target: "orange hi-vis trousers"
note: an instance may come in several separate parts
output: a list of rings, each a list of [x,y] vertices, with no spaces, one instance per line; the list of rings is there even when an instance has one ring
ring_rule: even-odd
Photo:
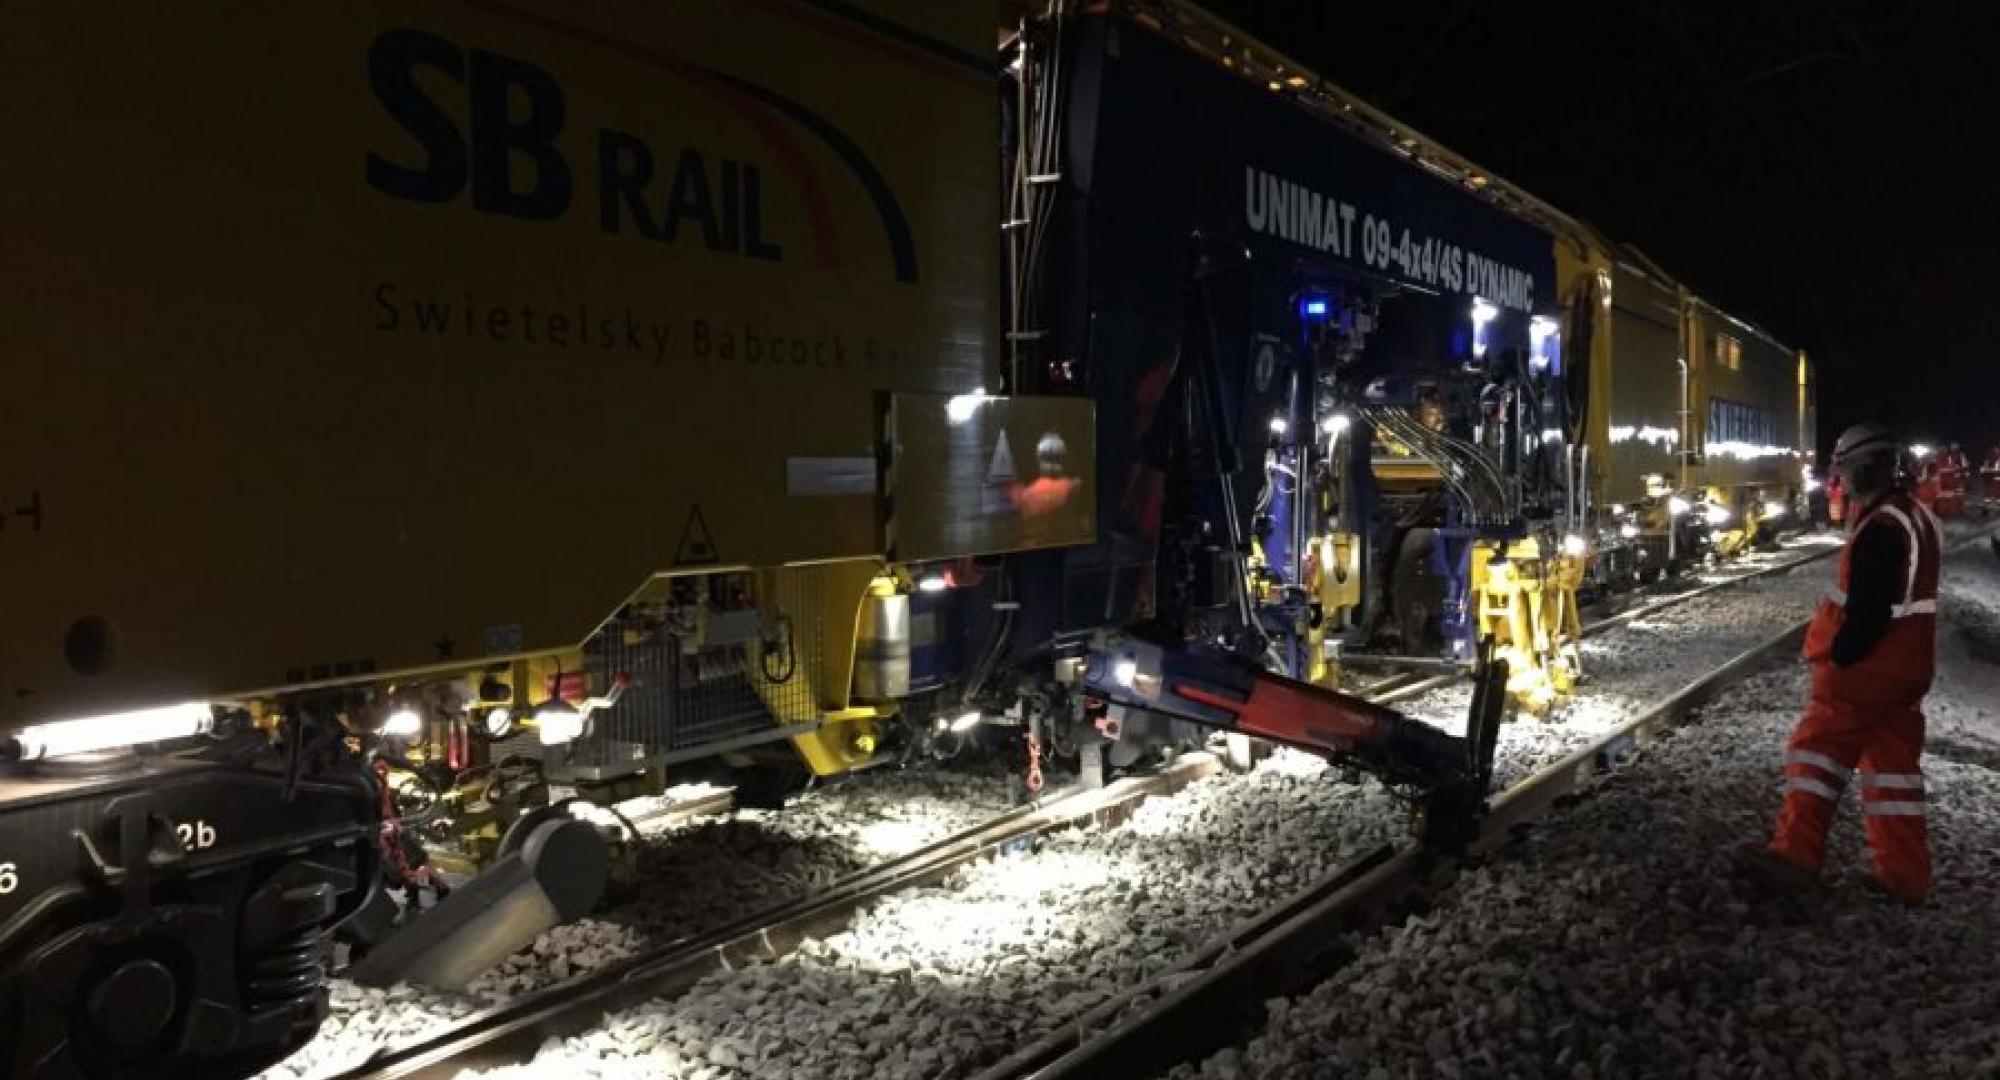
[[[1824,863],[1826,838],[1843,788],[1858,766],[1866,832],[1880,883],[1899,898],[1920,902],[1931,882],[1921,763],[1925,727],[1921,686],[1865,684],[1825,660],[1813,663],[1812,687],[1806,712],[1790,739],[1786,756],[1784,804],[1769,849],[1803,869],[1817,873]]]

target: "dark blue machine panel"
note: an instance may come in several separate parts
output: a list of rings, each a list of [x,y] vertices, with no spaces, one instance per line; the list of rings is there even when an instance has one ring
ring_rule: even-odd
[[[1104,21],[1095,33],[1112,37],[1098,53],[1085,44],[1075,62],[1098,69],[1073,84],[1079,94],[1093,94],[1096,108],[1074,102],[1072,120],[1095,113],[1089,124],[1072,124],[1071,161],[1077,183],[1099,208],[1142,216],[1184,238],[1192,231],[1244,240],[1262,257],[1306,258],[1444,295],[1479,296],[1508,311],[1529,312],[1554,306],[1553,246],[1550,235],[1456,186],[1307,112],[1296,104],[1138,27]]]
[[[1159,528],[1175,511],[1176,492],[1161,485],[1161,429],[1178,422],[1167,390],[1199,344],[1217,359],[1239,506],[1252,507],[1266,475],[1267,432],[1275,418],[1313,415],[1301,396],[1316,371],[1301,349],[1302,317],[1326,296],[1375,308],[1366,351],[1345,375],[1359,383],[1390,385],[1412,372],[1488,365],[1528,347],[1531,316],[1557,310],[1551,235],[1295,103],[1113,14],[1081,18],[1069,36],[1063,114],[1063,193],[1038,261],[1042,356],[1083,382],[1040,386],[1050,392],[1087,391],[1098,405],[1100,543],[1061,556],[1062,627],[1090,626],[1146,613]],[[1473,327],[1474,298],[1492,306],[1480,330]],[[1059,627],[1024,627],[1030,641]]]

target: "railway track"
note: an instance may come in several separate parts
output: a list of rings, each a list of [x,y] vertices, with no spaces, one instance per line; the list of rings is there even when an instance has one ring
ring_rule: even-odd
[[[1147,984],[1101,1006],[1048,1039],[978,1074],[975,1080],[1006,1080],[1155,1075],[1232,1043],[1254,1018],[1244,1006],[1311,985],[1339,966],[1341,939],[1423,909],[1447,888],[1460,864],[1496,850],[1519,830],[1543,820],[1557,804],[1624,760],[1663,731],[1801,640],[1805,625],[1797,624],[1589,745],[1509,788],[1495,800],[1477,839],[1462,853],[1444,853],[1413,845],[1373,850],[1249,921]]]
[[[1779,657],[1796,653],[1811,620],[1792,624],[1575,751],[1513,785],[1494,799],[1477,838],[1459,852],[1444,852],[1411,845],[1373,849],[1235,928],[1148,982],[1102,1004],[1041,1041],[975,1075],[974,1080],[1068,1080],[1075,1077],[1152,1077],[1235,1043],[1255,1023],[1267,999],[1304,990],[1339,969],[1346,939],[1425,909],[1438,901],[1462,866],[1498,850],[1524,830],[1548,820],[1566,800],[1580,796],[1598,777],[1630,760],[1637,750]],[[1990,527],[1950,546],[1948,554],[1988,541]],[[1621,621],[1631,621],[1697,594],[1693,593],[1630,613]],[[1791,569],[1820,555],[1760,571],[1760,575]],[[1700,591],[1748,580],[1748,575]]]
[[[474,1014],[431,1037],[378,1056],[361,1065],[331,1075],[341,1080],[394,1080],[451,1076],[463,1069],[525,1061],[544,1040],[571,1035],[590,1026],[603,1013],[642,1000],[680,992],[711,971],[777,957],[806,939],[845,927],[859,908],[888,893],[937,881],[966,864],[1005,852],[1056,829],[1116,823],[1147,798],[1171,793],[1222,768],[1218,760],[1209,754],[1192,754],[1150,775],[1124,778],[1095,791],[1076,788],[1059,791],[932,844],[853,874],[826,890],[748,916],[708,932],[664,946]]]
[[[1796,569],[1829,558],[1841,549],[1836,545],[1827,545],[1799,556],[1661,597],[1646,599],[1605,612],[1585,623],[1581,635],[1587,639],[1725,589]],[[1396,704],[1457,683],[1465,677],[1462,671],[1428,675],[1418,672],[1405,672],[1390,676],[1370,686],[1364,693],[1383,704]]]
[[[1149,797],[1170,793],[1219,768],[1208,755],[1195,755],[1154,776],[1124,779],[1100,791],[1063,791],[923,848],[855,874],[814,895],[755,914],[470,1015],[427,1038],[378,1055],[363,1064],[325,1075],[338,1080],[381,1080],[454,1076],[463,1070],[516,1064],[532,1059],[543,1042],[575,1034],[599,1022],[602,1016],[644,1000],[675,996],[707,973],[780,956],[801,941],[844,929],[858,909],[894,891],[935,882],[970,862],[1026,845],[1049,831],[1091,823],[1112,824]],[[1421,879],[1436,869],[1431,858],[1383,847],[1230,935],[1201,949],[1175,978],[1195,981],[1202,965],[1232,954],[1251,952],[1251,945],[1294,918],[1317,919],[1335,894],[1385,897],[1385,884],[1417,870]],[[1795,569],[1838,550],[1830,548],[1646,603],[1592,623],[1585,634],[1599,633],[1746,581]],[[1529,795],[1566,770],[1581,784],[1592,772],[1576,764],[1590,755],[1582,751],[1511,790],[1495,807],[1494,820],[1526,819]],[[1417,676],[1387,679],[1379,699],[1398,702],[1459,681],[1461,675]],[[1075,1031],[1086,1031],[1123,1010],[1106,1006],[1079,1021]],[[1087,1044],[1080,1041],[1067,1047],[1044,1049],[1034,1060],[1055,1061]],[[1600,742],[1643,738],[1650,729],[1641,724]],[[1347,920],[1359,909],[1350,898],[1336,904]]]

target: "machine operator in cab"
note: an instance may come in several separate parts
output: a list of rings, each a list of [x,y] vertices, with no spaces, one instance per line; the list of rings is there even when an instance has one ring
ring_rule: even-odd
[[[1898,444],[1886,427],[1863,423],[1843,433],[1835,446],[1834,467],[1847,492],[1848,542],[1840,557],[1836,587],[1820,604],[1808,632],[1803,656],[1811,665],[1810,701],[1787,746],[1783,805],[1769,846],[1746,853],[1746,868],[1769,885],[1793,894],[1814,884],[1824,861],[1826,837],[1843,789],[1858,775],[1867,838],[1875,859],[1875,884],[1898,902],[1922,904],[1931,880],[1921,759],[1926,722],[1921,707],[1934,674],[1937,601],[1943,554],[1943,528],[1931,511],[1896,483]]]

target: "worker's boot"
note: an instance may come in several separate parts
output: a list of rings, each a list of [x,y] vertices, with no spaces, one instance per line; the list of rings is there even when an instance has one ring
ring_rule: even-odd
[[[1820,890],[1818,876],[1760,845],[1753,845],[1740,850],[1736,859],[1736,870],[1762,892],[1775,897],[1796,902],[1807,901],[1817,896]]]
[[[1894,905],[1914,909],[1927,907],[1927,898],[1920,896],[1913,897],[1893,890],[1872,873],[1860,875],[1862,888],[1872,896]]]

